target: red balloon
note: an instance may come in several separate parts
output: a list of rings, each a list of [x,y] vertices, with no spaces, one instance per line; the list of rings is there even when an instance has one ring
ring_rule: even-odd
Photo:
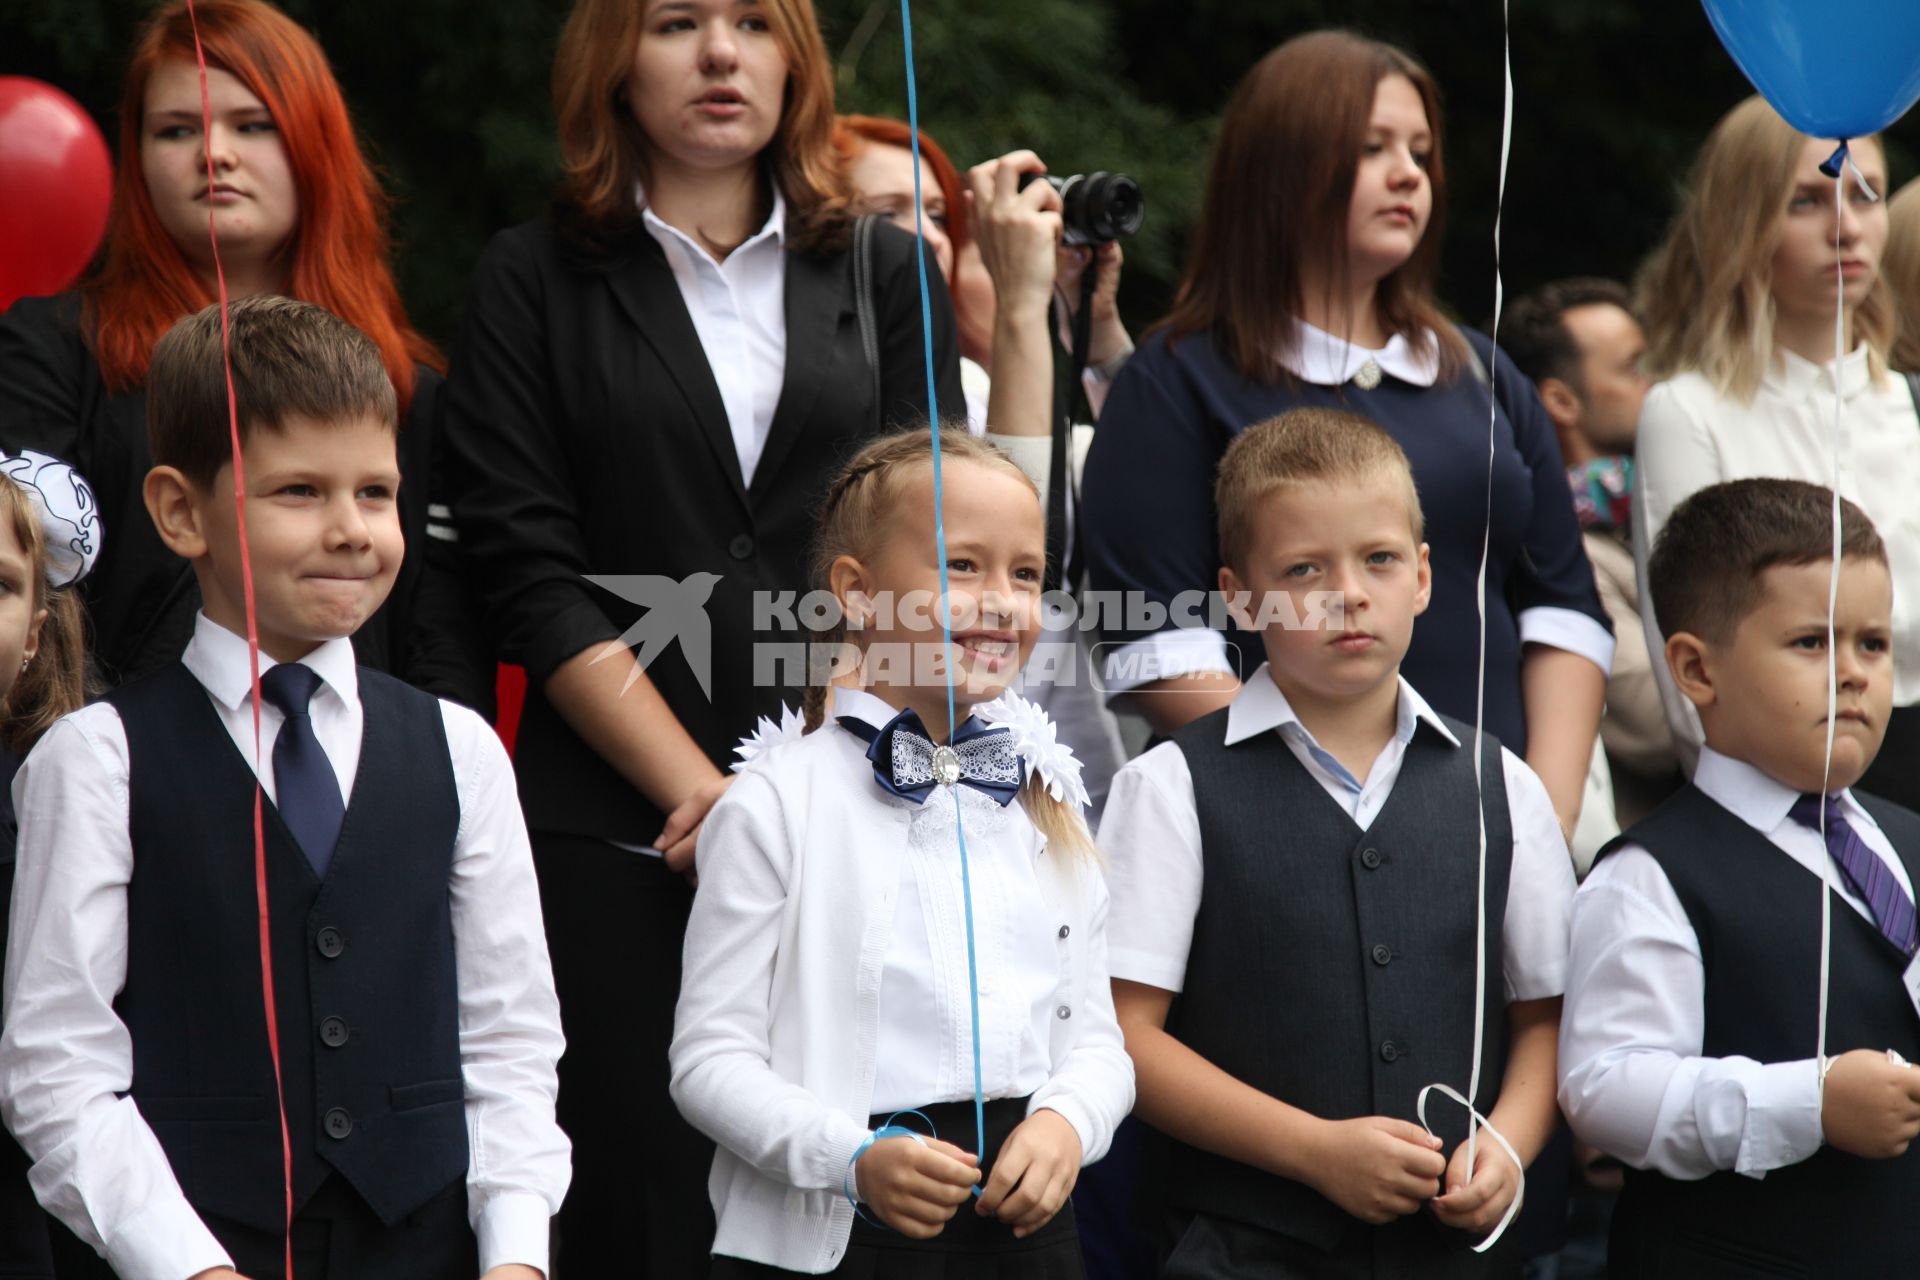
[[[91,259],[105,230],[112,187],[112,161],[104,138],[88,113],[69,96],[50,85],[26,77],[0,76],[0,312],[19,297],[54,294],[70,286]]]

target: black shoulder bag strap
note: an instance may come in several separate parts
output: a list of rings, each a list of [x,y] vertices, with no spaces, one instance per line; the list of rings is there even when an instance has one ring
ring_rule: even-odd
[[[874,433],[878,434],[884,426],[883,393],[874,287],[873,241],[878,215],[866,214],[856,219],[852,235],[852,261],[856,314],[862,348],[870,374]]]

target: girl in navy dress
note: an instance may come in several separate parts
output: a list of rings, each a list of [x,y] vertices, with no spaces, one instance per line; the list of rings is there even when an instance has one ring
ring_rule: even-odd
[[[45,729],[84,703],[87,690],[82,614],[79,599],[68,590],[92,565],[100,549],[100,527],[91,490],[65,463],[31,452],[0,460],[0,595],[0,953],[6,948],[6,908],[12,895],[16,826],[10,785],[22,758]],[[28,1181],[29,1160],[10,1135],[0,1134],[0,1280],[51,1280],[54,1274],[46,1215],[40,1210]]]
[[[1083,1273],[1068,1197],[1083,1163],[1099,1158],[1133,1099],[1133,1074],[1111,1006],[1105,951],[1107,896],[1080,810],[1085,798],[1078,765],[1039,709],[1006,691],[1033,647],[1045,560],[1044,519],[1033,483],[994,447],[958,432],[941,432],[950,646],[931,611],[943,588],[935,538],[931,434],[924,430],[877,440],[852,458],[825,499],[814,563],[817,582],[840,602],[845,639],[817,651],[834,658],[831,720],[822,665],[808,689],[805,734],[751,744],[737,780],[706,818],[671,1055],[673,1096],[687,1118],[719,1144],[708,1185],[718,1220],[713,1277],[833,1274],[875,1280],[973,1276],[1028,1280],[1077,1280]],[[984,1135],[975,1130],[975,1087],[985,1095]]]
[[[1219,563],[1212,492],[1218,461],[1240,430],[1302,404],[1347,409],[1380,423],[1407,452],[1429,522],[1435,605],[1417,623],[1404,674],[1438,710],[1470,722],[1475,718],[1480,556],[1487,542],[1485,724],[1543,779],[1564,826],[1575,823],[1596,735],[1613,641],[1581,542],[1554,432],[1532,385],[1481,336],[1450,324],[1432,294],[1447,194],[1438,89],[1429,73],[1402,49],[1340,31],[1302,35],[1272,51],[1243,78],[1224,114],[1191,258],[1173,310],[1122,371],[1108,398],[1083,477],[1083,530],[1093,590],[1137,591],[1160,604],[1212,586]],[[1261,662],[1257,635],[1194,629],[1123,630],[1106,629],[1120,653],[1106,672],[1109,691],[1154,690],[1130,701],[1163,734],[1231,700],[1234,682]],[[1495,430],[1488,501],[1490,409]]]

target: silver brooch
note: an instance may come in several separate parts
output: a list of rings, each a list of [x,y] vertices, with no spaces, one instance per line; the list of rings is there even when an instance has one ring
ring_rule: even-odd
[[[1382,371],[1375,359],[1369,356],[1352,379],[1355,385],[1364,390],[1371,390],[1378,386],[1382,379]]]
[[[950,746],[942,745],[935,748],[932,756],[931,767],[934,780],[944,786],[951,787],[959,781],[962,775],[961,756]]]

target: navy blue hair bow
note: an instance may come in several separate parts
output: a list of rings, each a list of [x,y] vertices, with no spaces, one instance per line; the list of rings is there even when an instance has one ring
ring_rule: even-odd
[[[1011,802],[1024,782],[1024,765],[1014,746],[1011,732],[1004,728],[991,728],[970,717],[959,726],[948,746],[937,746],[926,732],[923,722],[912,709],[905,709],[879,729],[854,716],[839,717],[839,724],[870,744],[865,756],[872,762],[877,782],[890,793],[922,804],[937,785],[968,785],[986,794],[1003,806]]]

